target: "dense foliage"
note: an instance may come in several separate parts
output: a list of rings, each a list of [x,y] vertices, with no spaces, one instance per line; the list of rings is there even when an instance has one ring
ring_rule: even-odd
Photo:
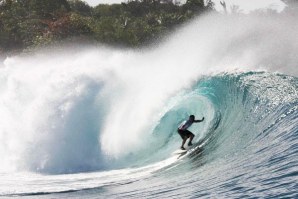
[[[158,38],[178,25],[208,10],[212,9],[212,1],[205,5],[203,0],[188,0],[186,4],[182,5],[176,5],[170,0],[140,0],[130,1],[126,3],[109,5],[99,5],[95,7],[91,7],[83,1],[79,0],[0,0],[0,51],[11,51],[19,49],[28,49],[47,45],[57,43],[61,41],[98,41],[104,43],[115,45],[132,46],[139,46]]]

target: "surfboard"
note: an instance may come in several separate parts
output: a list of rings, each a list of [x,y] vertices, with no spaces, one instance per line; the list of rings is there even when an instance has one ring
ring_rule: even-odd
[[[179,154],[186,153],[188,151],[186,150],[179,149],[175,151],[171,154]]]
[[[183,156],[184,155],[189,151],[195,147],[197,145],[195,144],[191,145],[193,146],[189,146],[185,147],[185,150],[179,149],[173,152],[172,154],[175,155],[179,155],[179,157]]]

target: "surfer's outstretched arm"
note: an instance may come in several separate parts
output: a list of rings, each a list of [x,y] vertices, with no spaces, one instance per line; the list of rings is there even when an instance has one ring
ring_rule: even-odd
[[[204,121],[204,117],[200,120],[194,120],[194,122],[200,122]]]

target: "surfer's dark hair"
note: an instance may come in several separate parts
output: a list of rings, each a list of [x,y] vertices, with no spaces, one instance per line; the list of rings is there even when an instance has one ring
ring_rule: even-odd
[[[193,115],[188,116],[191,118],[195,118],[195,116]]]

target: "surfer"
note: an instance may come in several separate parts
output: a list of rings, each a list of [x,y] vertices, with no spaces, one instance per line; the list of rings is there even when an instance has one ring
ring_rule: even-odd
[[[195,120],[195,116],[194,115],[190,115],[188,120],[183,121],[179,126],[178,128],[178,132],[182,139],[183,139],[181,149],[184,150],[185,150],[184,145],[187,139],[190,138],[188,145],[189,146],[193,145],[192,144],[192,141],[195,135],[191,132],[187,130],[193,123],[196,123],[204,121],[204,117],[200,120]]]

